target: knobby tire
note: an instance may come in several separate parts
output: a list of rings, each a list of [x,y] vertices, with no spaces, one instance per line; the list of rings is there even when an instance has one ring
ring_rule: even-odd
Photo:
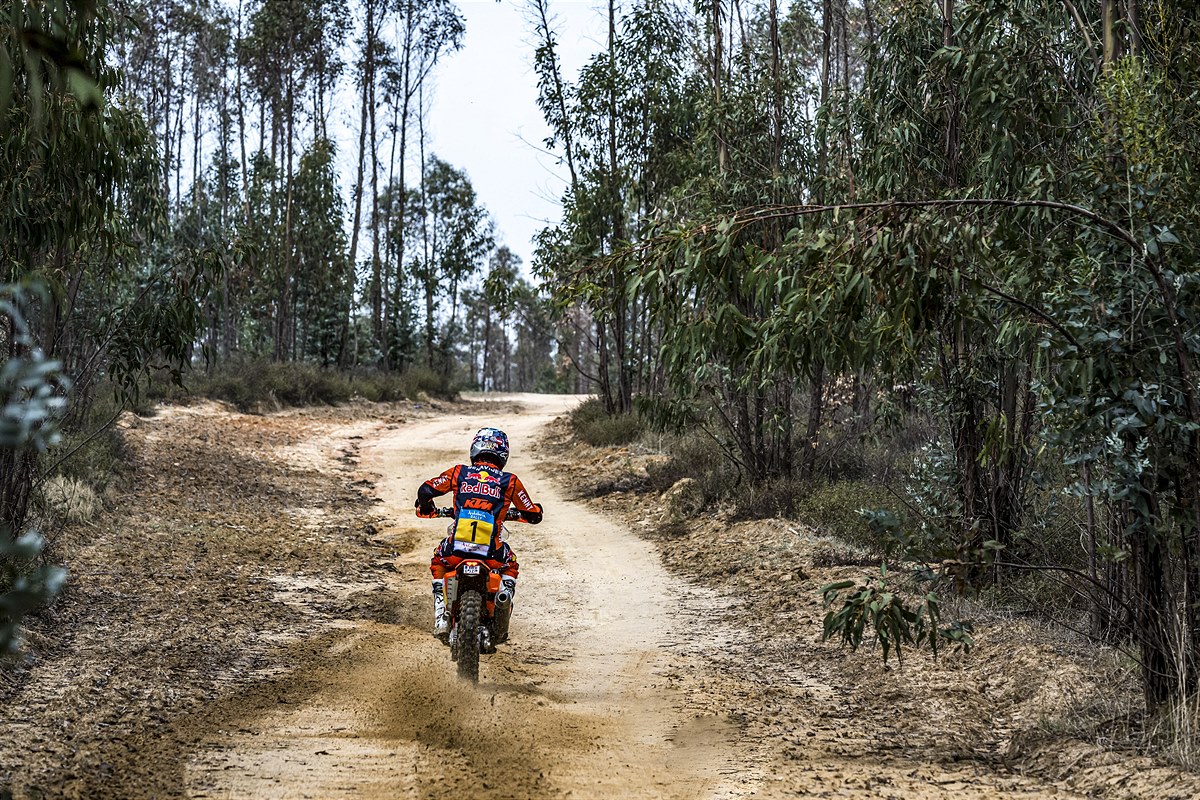
[[[459,599],[459,614],[457,639],[458,655],[458,675],[474,683],[478,683],[479,673],[479,626],[481,622],[483,603],[482,595],[478,591],[470,590],[462,594]]]

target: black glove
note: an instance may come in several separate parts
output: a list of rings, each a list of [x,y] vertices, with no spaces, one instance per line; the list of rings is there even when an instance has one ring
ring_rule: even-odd
[[[418,489],[418,495],[415,506],[419,514],[427,517],[435,515],[437,510],[434,501],[434,497],[432,491],[424,484]]]
[[[526,521],[531,524],[537,524],[541,522],[543,518],[543,510],[541,504],[534,503],[535,510],[523,512],[523,516]]]

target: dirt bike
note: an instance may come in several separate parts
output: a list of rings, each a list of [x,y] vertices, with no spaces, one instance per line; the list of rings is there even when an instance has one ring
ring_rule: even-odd
[[[451,617],[449,639],[452,660],[457,662],[458,675],[474,683],[479,681],[479,655],[495,653],[496,644],[506,641],[513,597],[503,588],[501,571],[489,568],[484,558],[466,557],[457,565],[454,574],[446,574],[444,588],[445,603]],[[505,519],[509,521],[527,521],[519,510],[510,508]],[[438,508],[436,516],[454,518],[456,514],[452,508]]]

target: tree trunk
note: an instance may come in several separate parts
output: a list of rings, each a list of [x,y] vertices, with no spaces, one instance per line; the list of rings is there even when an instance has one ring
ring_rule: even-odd
[[[1126,0],[1126,12],[1125,19],[1127,32],[1129,39],[1129,55],[1135,59],[1139,58],[1142,50],[1142,42],[1139,13],[1137,0]]]
[[[365,0],[366,26],[364,39],[365,47],[361,88],[360,121],[360,129],[358,153],[357,176],[354,186],[354,213],[349,251],[349,259],[353,268],[355,268],[360,231],[368,117],[368,105],[370,101],[369,87],[374,83],[374,61],[375,39],[374,20],[375,0]]]
[[[198,203],[202,196],[201,190],[203,186],[200,167],[201,117],[201,100],[198,88],[193,94],[193,132],[192,185],[193,203]],[[205,214],[199,214],[201,239],[204,240]]]
[[[824,405],[825,385],[825,371],[823,365],[818,363],[815,368],[811,379],[804,446],[804,453],[800,466],[800,477],[804,480],[810,480],[814,478],[817,459]]]
[[[829,98],[832,76],[832,0],[823,0],[822,11],[822,49],[819,94],[818,101],[821,108],[825,108]],[[818,143],[815,195],[818,203],[825,203],[829,173],[829,145],[826,119],[828,115],[824,114],[818,120],[817,136]]]
[[[492,324],[490,304],[485,302],[485,310],[483,323],[484,327],[483,336],[483,346],[480,388],[483,392],[489,390],[488,380],[489,366],[489,359],[491,348],[491,332]]]
[[[436,274],[430,242],[427,184],[427,165],[425,155],[424,97],[423,84],[418,86],[418,143],[421,168],[420,174],[421,218],[422,245],[426,275],[425,283],[426,289],[426,364],[432,369],[434,365],[434,301],[433,293],[436,287]]]
[[[290,360],[295,358],[295,300],[292,296],[296,279],[293,226],[294,133],[295,109],[295,84],[293,71],[289,70],[287,81],[287,140],[286,145],[287,163],[285,219],[285,244],[283,256],[285,260],[284,279],[284,294],[281,306],[289,310],[285,318],[284,331],[285,342],[291,342],[290,348],[285,344],[284,358]]]
[[[724,67],[723,40],[721,25],[721,0],[712,0],[713,50],[713,88],[714,106],[716,117],[716,134],[718,153],[718,169],[723,174],[726,170],[728,156],[722,121],[724,113],[722,109],[722,79]]]
[[[619,168],[617,146],[617,96],[615,12],[615,0],[608,0],[608,23],[609,27],[608,50],[610,71],[608,93],[608,152],[609,158],[608,173],[610,210],[612,214],[610,252],[615,252],[625,240],[624,199],[619,180]],[[618,413],[629,413],[632,409],[631,367],[627,351],[627,302],[621,272],[615,267],[611,270],[612,293],[614,300],[614,317],[612,323],[614,354],[616,360],[617,392],[612,404]]]
[[[960,106],[957,88],[948,72],[944,88],[947,112],[946,117],[945,137],[943,150],[946,161],[946,184],[948,188],[957,188],[960,178]],[[953,20],[954,10],[954,0],[943,0],[943,46],[948,48],[956,45]]]
[[[783,139],[783,92],[781,72],[781,47],[779,35],[778,0],[770,0],[769,9],[769,33],[771,52],[771,66],[772,101],[771,112],[772,138],[771,165],[773,181],[772,188],[772,197],[775,202],[779,202],[778,180],[780,176]]]
[[[1147,710],[1152,713],[1172,699],[1178,678],[1174,669],[1173,650],[1169,622],[1164,612],[1168,608],[1164,556],[1155,532],[1144,528],[1133,535],[1131,543],[1131,560],[1136,571],[1136,584],[1133,598],[1137,616],[1136,623],[1143,675],[1144,696]]]
[[[181,180],[183,151],[184,113],[186,102],[186,93],[184,89],[186,72],[186,65],[180,65],[180,91],[176,114],[176,132],[174,138],[176,152],[172,163],[176,166],[175,175],[175,208],[177,215],[181,207]]]
[[[164,68],[166,83],[164,91],[163,118],[163,188],[164,204],[166,208],[170,208],[171,190],[170,185],[172,149],[172,140],[171,117],[173,90],[173,67],[171,62],[173,53],[172,38],[168,35]]]
[[[597,352],[599,361],[598,372],[600,394],[604,404],[606,412],[611,415],[617,412],[614,402],[614,395],[611,387],[607,326],[603,317],[597,317],[595,322],[597,341]]]
[[[1102,0],[1102,28],[1103,62],[1105,71],[1110,71],[1119,55],[1118,42],[1116,31],[1117,7],[1117,0]]]
[[[372,194],[371,213],[372,256],[371,277],[371,293],[372,333],[382,355],[386,355],[386,345],[383,329],[383,291],[381,269],[379,221],[380,223],[378,180],[379,167],[376,108],[376,81],[372,80],[370,86],[370,102],[369,107],[371,179]]]

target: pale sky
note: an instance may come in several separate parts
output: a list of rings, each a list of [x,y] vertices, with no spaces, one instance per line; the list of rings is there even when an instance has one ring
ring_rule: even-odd
[[[560,219],[559,199],[565,186],[566,169],[541,150],[548,131],[538,107],[536,77],[533,71],[533,29],[526,16],[525,0],[457,0],[467,24],[463,48],[440,64],[435,75],[436,87],[429,121],[432,152],[469,175],[481,202],[496,221],[497,237],[523,259],[527,275],[536,232]],[[592,0],[550,0],[565,77],[573,82],[581,66],[607,42],[607,18]]]

